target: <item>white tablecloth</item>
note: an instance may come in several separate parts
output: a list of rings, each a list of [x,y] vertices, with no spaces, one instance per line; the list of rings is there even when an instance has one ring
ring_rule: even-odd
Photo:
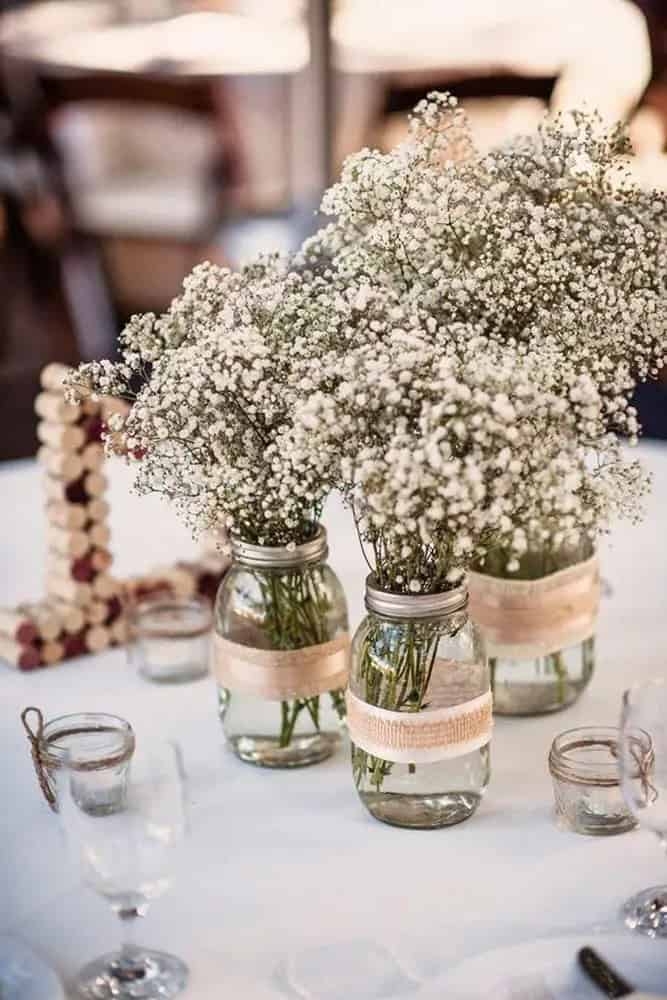
[[[654,443],[640,448],[656,479],[646,521],[639,527],[621,526],[603,557],[603,574],[614,589],[602,604],[596,674],[588,692],[572,710],[542,719],[497,720],[492,753],[493,777],[487,796],[475,818],[457,827],[433,832],[399,830],[374,822],[356,799],[345,749],[324,765],[290,773],[262,771],[239,763],[223,751],[212,680],[163,689],[136,678],[119,650],[23,675],[0,666],[3,720],[0,750],[0,929],[19,934],[67,978],[81,963],[118,944],[116,919],[102,900],[80,886],[63,848],[57,820],[40,799],[18,715],[24,705],[39,705],[47,717],[82,710],[103,710],[127,716],[139,732],[180,738],[193,781],[192,828],[184,868],[171,893],[157,902],[142,926],[144,943],[178,952],[191,965],[192,977],[184,1000],[254,1000],[300,996],[294,989],[321,969],[319,996],[333,996],[333,984],[348,976],[347,997],[388,996],[434,976],[462,958],[496,946],[584,928],[617,927],[618,904],[633,891],[667,879],[667,863],[656,841],[646,832],[599,840],[559,831],[554,824],[546,757],[551,740],[559,730],[583,724],[615,724],[622,690],[633,681],[667,673],[667,624],[665,514],[667,502],[667,449]],[[1,603],[38,595],[45,543],[38,469],[30,462],[5,466],[0,472],[3,517]],[[194,545],[161,500],[128,495],[126,470],[120,465],[112,469],[112,529],[119,573],[127,573],[189,553]],[[348,515],[333,503],[328,514],[333,564],[348,591],[353,625],[360,619],[364,569]]]

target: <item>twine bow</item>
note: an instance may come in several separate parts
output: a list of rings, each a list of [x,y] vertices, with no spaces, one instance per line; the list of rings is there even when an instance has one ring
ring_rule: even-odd
[[[31,754],[38,781],[43,794],[49,806],[54,812],[58,811],[55,792],[49,777],[48,770],[44,758],[44,746],[43,741],[44,719],[41,710],[33,706],[29,706],[22,711],[21,720],[31,746]],[[32,713],[36,719],[36,726],[32,727],[28,719]]]
[[[630,755],[637,768],[637,772],[636,776],[640,782],[642,791],[646,806],[650,806],[654,804],[658,797],[658,791],[651,782],[649,777],[653,772],[655,761],[655,754],[652,742],[647,750],[644,750],[640,740],[630,740]]]
[[[652,740],[648,733],[644,733],[648,741],[648,749],[645,745],[638,736],[629,736],[627,742],[628,753],[636,767],[636,771],[632,771],[629,775],[631,779],[639,781],[643,798],[642,806],[651,806],[658,800],[658,791],[650,779],[654,769],[655,761],[655,753]],[[609,744],[612,756],[619,759],[618,744]]]

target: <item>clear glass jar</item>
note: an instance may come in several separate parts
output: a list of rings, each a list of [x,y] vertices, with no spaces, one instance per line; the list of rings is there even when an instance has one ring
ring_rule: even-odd
[[[471,613],[485,634],[495,713],[499,715],[531,716],[559,711],[574,703],[590,683],[595,667],[595,625],[599,595],[599,578],[596,559],[589,548],[579,546],[556,552],[529,551],[521,561],[519,571],[511,576],[494,571],[493,553],[487,560],[483,574],[470,573]],[[494,617],[505,613],[504,623]]]
[[[129,615],[130,637],[127,647],[128,660],[146,680],[166,684],[177,684],[196,680],[208,674],[208,655],[212,616],[210,602],[197,597],[185,598],[155,597],[140,602]]]
[[[320,524],[312,540],[294,548],[257,546],[232,538],[232,564],[219,589],[215,607],[212,664],[218,683],[220,716],[228,746],[243,761],[266,767],[296,767],[317,763],[329,757],[338,746],[345,713],[343,693],[348,673],[349,642],[347,608],[343,588],[326,561],[328,552],[326,532]]]
[[[81,713],[57,717],[45,723],[38,709],[28,709],[23,713],[24,723],[32,744],[33,760],[40,785],[49,805],[57,812],[55,773],[66,764],[72,772],[72,789],[74,794],[87,801],[87,811],[94,815],[104,815],[116,810],[124,795],[127,771],[135,746],[135,737],[130,723],[119,717],[102,713]],[[32,731],[27,720],[29,712],[38,717],[37,732]]]
[[[563,732],[554,739],[549,756],[549,768],[553,782],[557,819],[562,826],[577,833],[598,836],[614,835],[635,829],[637,822],[628,809],[621,790],[619,766],[619,729],[612,727],[584,727]]]
[[[367,615],[354,636],[347,704],[354,780],[362,802],[375,818],[394,825],[411,828],[434,828],[456,824],[470,817],[479,805],[490,778],[491,695],[484,645],[479,631],[467,615],[467,591],[463,586],[444,593],[425,595],[392,594],[378,588],[371,575],[366,586]]]

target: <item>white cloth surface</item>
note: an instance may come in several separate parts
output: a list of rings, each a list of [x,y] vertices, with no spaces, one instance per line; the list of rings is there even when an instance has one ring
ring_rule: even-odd
[[[613,838],[591,838],[563,832],[555,827],[546,753],[556,732],[583,724],[616,724],[622,690],[636,680],[667,674],[667,624],[665,514],[667,502],[667,448],[646,443],[638,450],[655,475],[647,519],[638,527],[620,526],[603,553],[602,570],[614,593],[602,601],[596,671],[590,688],[573,709],[541,719],[497,719],[493,741],[491,786],[476,816],[458,827],[430,832],[398,830],[373,821],[356,798],[346,748],[322,765],[292,772],[267,772],[238,762],[223,750],[212,679],[165,689],[135,677],[121,649],[22,675],[0,665],[3,722],[0,749],[0,930],[18,935],[67,977],[86,961],[118,944],[118,923],[104,901],[82,887],[66,856],[57,821],[40,798],[18,712],[30,703],[41,707],[47,717],[83,710],[102,710],[129,717],[139,736],[178,737],[192,778],[192,828],[179,877],[170,893],[156,902],[141,928],[141,942],[176,952],[189,963],[193,974],[183,1000],[254,999],[338,995],[331,982],[343,976],[349,1000],[398,995],[405,988],[438,975],[464,956],[550,934],[600,927],[618,928],[618,906],[634,891],[667,879],[665,858],[655,838],[641,831]],[[3,516],[1,602],[9,603],[39,595],[45,532],[38,468],[30,461],[0,469]],[[127,469],[114,463],[111,469],[112,530],[118,573],[131,573],[191,552],[193,544],[161,499],[130,496]],[[332,564],[347,590],[353,626],[361,616],[365,570],[349,516],[334,502],[327,512]],[[321,969],[321,990],[311,987]]]

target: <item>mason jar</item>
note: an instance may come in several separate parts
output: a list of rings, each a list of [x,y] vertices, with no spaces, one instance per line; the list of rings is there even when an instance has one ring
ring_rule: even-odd
[[[575,702],[591,682],[595,664],[595,633],[599,601],[599,570],[597,557],[591,550],[579,546],[554,552],[530,550],[520,562],[519,571],[511,576],[491,573],[485,566],[485,573],[470,573],[471,614],[483,631],[487,647],[495,713],[501,715],[531,716],[562,710]]]
[[[232,564],[219,588],[214,611],[215,629],[212,646],[212,668],[217,679],[219,712],[228,747],[243,761],[262,766],[280,768],[314,764],[328,758],[338,746],[345,714],[344,691],[348,673],[349,639],[347,609],[343,588],[327,562],[328,548],[325,528],[318,525],[311,540],[291,548],[260,546],[232,537]]]
[[[435,828],[459,823],[474,814],[489,782],[492,709],[488,670],[482,636],[467,614],[467,589],[462,586],[443,593],[420,595],[395,594],[379,589],[372,574],[367,580],[365,602],[368,613],[360,625],[353,640],[347,706],[354,782],[362,802],[375,818],[397,826],[413,828]]]
[[[28,707],[21,717],[31,744],[33,761],[38,780],[46,801],[54,811],[58,811],[56,772],[67,764],[72,773],[72,791],[76,798],[86,799],[88,812],[94,815],[105,815],[116,810],[122,802],[125,794],[127,772],[135,747],[135,735],[130,723],[119,717],[103,713],[82,713],[60,716],[45,722],[39,709]],[[30,721],[33,715],[36,720],[35,729]]]

